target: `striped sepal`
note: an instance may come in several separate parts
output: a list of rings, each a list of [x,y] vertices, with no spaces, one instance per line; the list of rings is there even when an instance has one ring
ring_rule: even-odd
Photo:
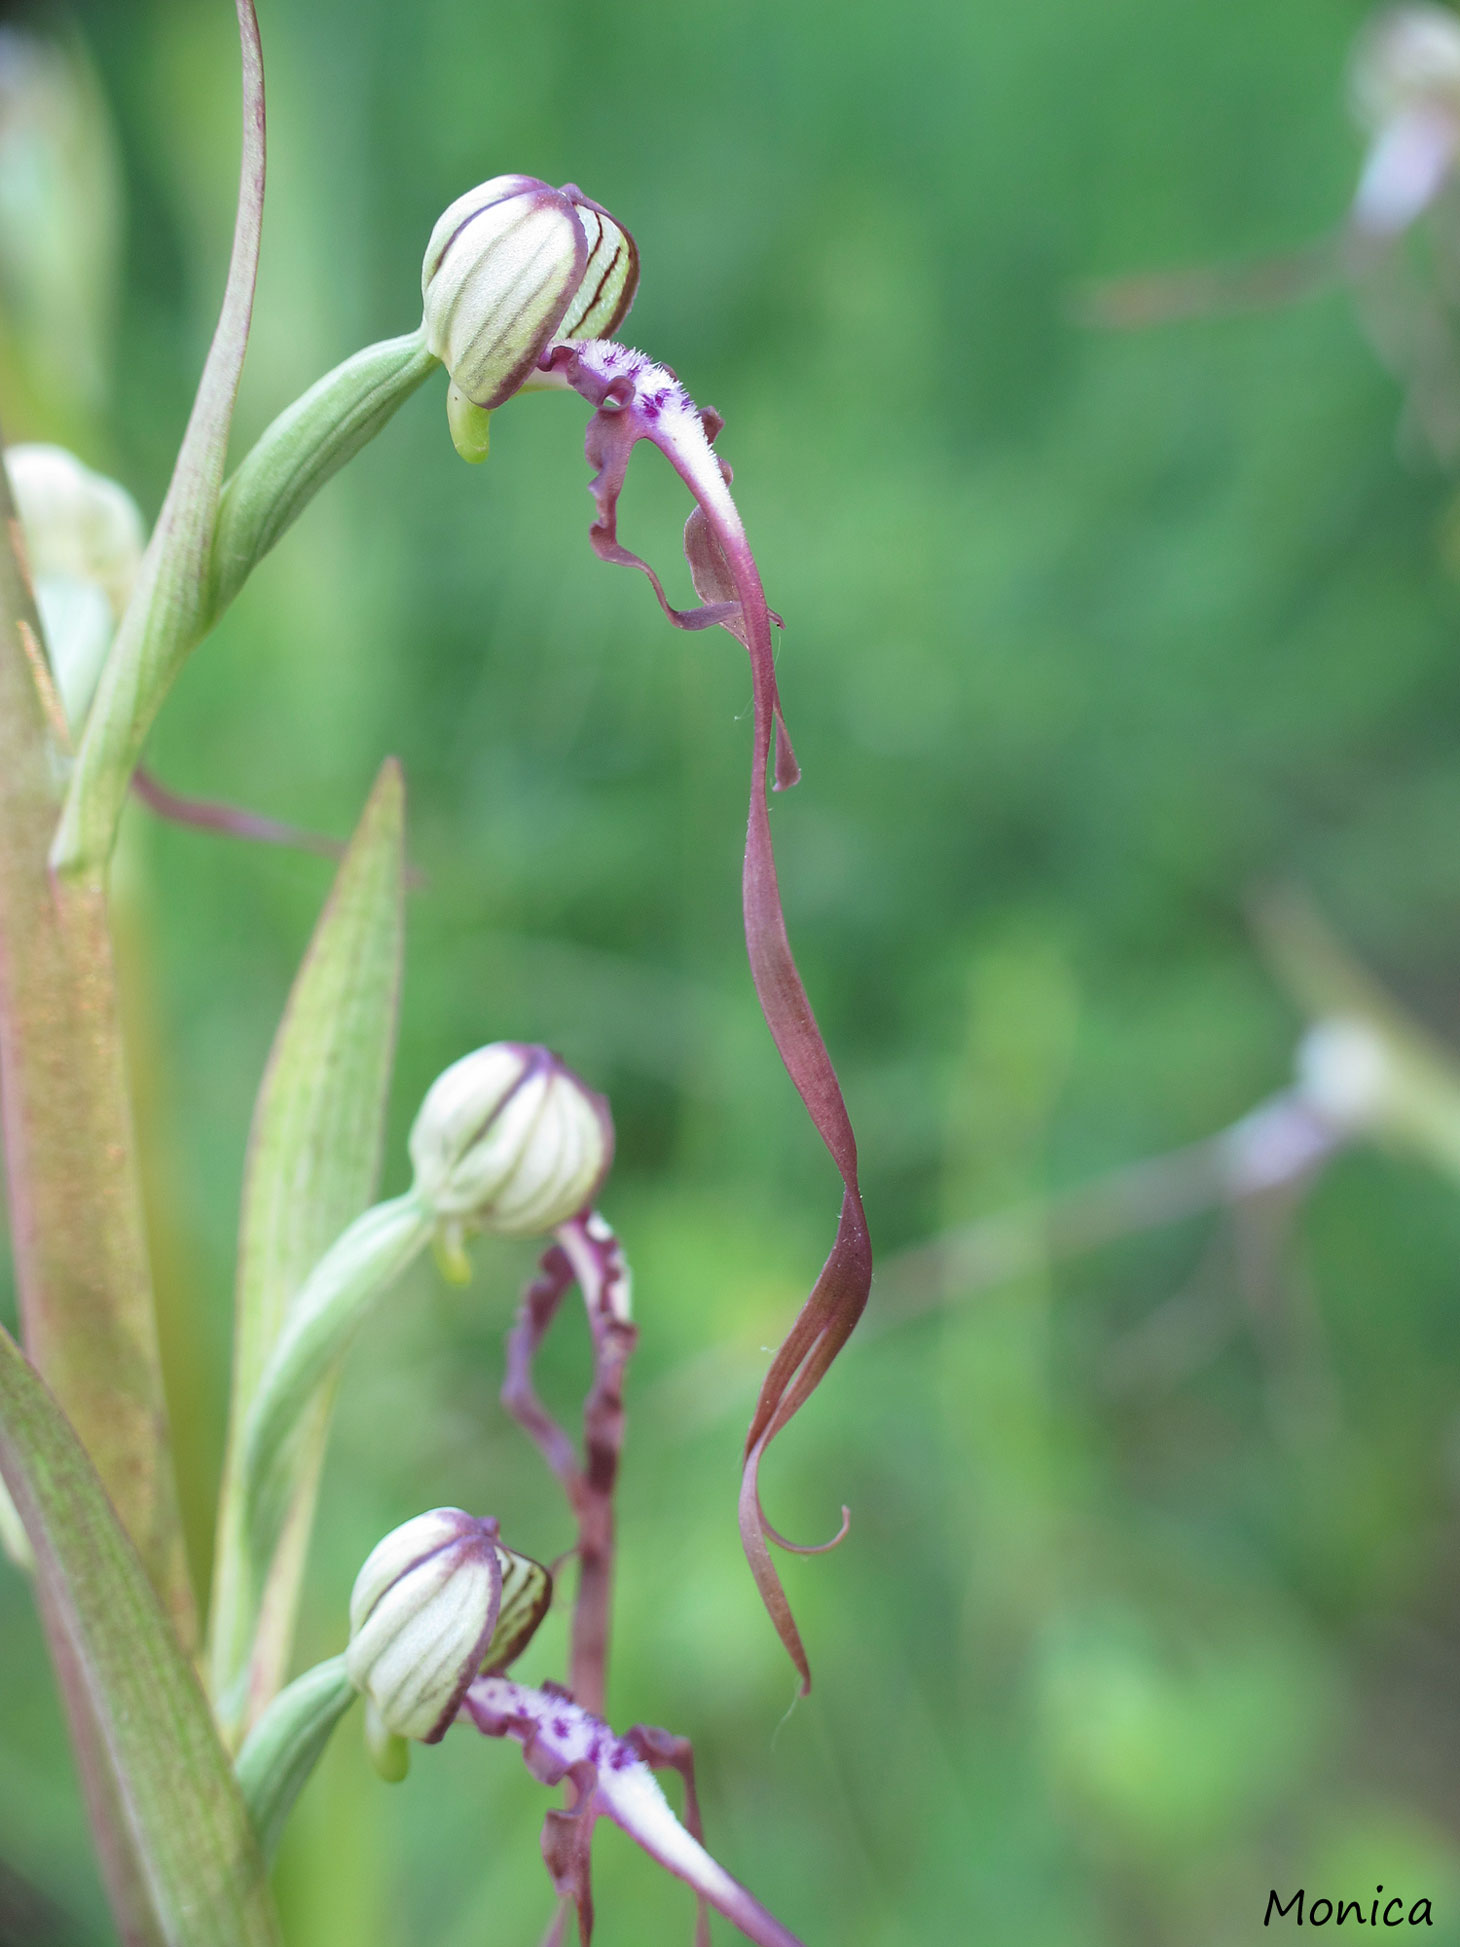
[[[498,1553],[502,1574],[502,1592],[497,1624],[482,1664],[482,1675],[499,1675],[523,1652],[546,1615],[552,1602],[553,1584],[549,1571],[536,1561],[499,1546]]]
[[[639,274],[638,254],[632,236],[604,209],[583,196],[575,185],[567,185],[564,192],[573,201],[588,246],[586,269],[555,336],[560,340],[612,338],[634,300]]]

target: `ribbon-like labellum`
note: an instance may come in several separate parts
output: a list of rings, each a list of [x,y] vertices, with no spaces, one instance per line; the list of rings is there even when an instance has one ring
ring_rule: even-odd
[[[723,422],[712,412],[701,412],[669,369],[616,342],[580,341],[548,350],[541,370],[574,389],[595,409],[585,439],[597,515],[589,536],[599,558],[645,572],[669,621],[686,630],[722,625],[740,640],[749,655],[754,695],[754,744],[742,893],[748,954],[759,1003],[785,1066],[843,1180],[844,1194],[833,1250],[764,1380],[746,1440],[739,1513],[743,1544],[762,1599],[801,1679],[802,1695],[811,1687],[806,1652],[768,1546],[769,1540],[793,1552],[810,1553],[835,1545],[846,1534],[847,1512],[833,1541],[812,1548],[787,1541],[766,1520],[757,1479],[766,1449],[815,1390],[855,1326],[871,1289],[872,1255],[858,1181],[856,1142],[840,1086],[789,945],[774,858],[766,789],[780,789],[796,783],[799,773],[781,712],[772,645],[772,616],[730,487],[730,470],[711,450]],[[658,446],[697,502],[685,529],[685,553],[702,606],[681,612],[670,605],[656,572],[617,539],[616,510],[631,450],[643,438]]]

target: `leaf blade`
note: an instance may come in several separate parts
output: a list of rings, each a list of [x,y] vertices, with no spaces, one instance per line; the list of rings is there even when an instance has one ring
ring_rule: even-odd
[[[239,1236],[234,1380],[219,1532],[219,1581],[214,1607],[211,1664],[215,1698],[229,1698],[228,1715],[240,1724],[266,1706],[283,1677],[329,1414],[329,1397],[321,1400],[299,1445],[292,1508],[263,1601],[263,1619],[246,1698],[235,1696],[254,1625],[240,1517],[244,1427],[265,1365],[296,1294],[328,1247],[371,1202],[378,1180],[399,1002],[404,924],[404,784],[394,759],[382,766],[294,982],[260,1088],[251,1132]]]
[[[0,1471],[26,1525],[49,1614],[59,1627],[96,1722],[157,1922],[159,1938],[170,1947],[279,1947],[280,1938],[260,1852],[200,1686],[161,1611],[140,1559],[118,1522],[95,1471],[61,1410],[13,1339],[0,1329]]]

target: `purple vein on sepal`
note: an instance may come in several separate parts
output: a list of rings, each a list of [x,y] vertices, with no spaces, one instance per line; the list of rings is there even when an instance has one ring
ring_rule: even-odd
[[[844,1192],[835,1242],[818,1278],[766,1376],[746,1440],[739,1513],[743,1544],[761,1596],[807,1691],[810,1681],[806,1652],[768,1548],[769,1540],[795,1552],[818,1552],[787,1541],[766,1520],[759,1496],[758,1471],[767,1448],[814,1391],[859,1319],[871,1287],[872,1255],[858,1182],[856,1142],[840,1086],[789,946],[775,863],[766,790],[794,784],[799,775],[781,714],[772,643],[772,616],[729,484],[730,471],[711,450],[722,423],[713,412],[700,412],[669,369],[618,343],[583,340],[551,349],[542,364],[596,408],[585,438],[597,516],[589,535],[599,558],[645,572],[670,622],[687,630],[722,625],[741,641],[749,655],[754,693],[754,745],[743,888],[746,939],[752,975],[766,1020],[783,1062],[843,1180]],[[685,529],[685,552],[702,606],[682,612],[670,605],[656,571],[617,541],[616,511],[631,449],[642,438],[660,447],[697,502]]]

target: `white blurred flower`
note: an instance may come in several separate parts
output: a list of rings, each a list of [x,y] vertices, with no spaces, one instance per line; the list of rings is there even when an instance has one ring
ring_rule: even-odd
[[[1298,1081],[1303,1095],[1327,1120],[1342,1130],[1357,1131],[1373,1127],[1384,1121],[1394,1094],[1393,1066],[1382,1040],[1369,1026],[1357,1019],[1338,1016],[1317,1023],[1302,1037],[1297,1056]]]
[[[40,614],[61,698],[73,730],[81,728],[117,624],[126,606],[146,539],[140,512],[123,487],[87,468],[63,447],[23,443],[6,449],[4,459],[26,546]]]
[[[1352,88],[1356,111],[1373,136],[1351,212],[1358,231],[1377,238],[1398,237],[1433,201],[1453,171],[1460,148],[1460,19],[1445,6],[1409,3],[1386,10],[1371,23],[1360,38],[1353,65]]]

